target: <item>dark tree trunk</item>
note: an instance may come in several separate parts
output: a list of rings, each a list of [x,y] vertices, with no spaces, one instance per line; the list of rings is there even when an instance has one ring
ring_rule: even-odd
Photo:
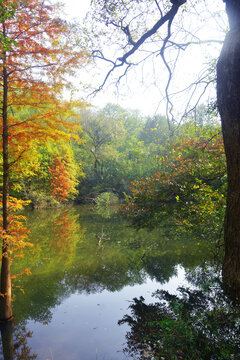
[[[3,199],[2,197],[3,205],[3,234],[2,255],[1,278],[1,285],[0,308],[0,320],[8,320],[12,317],[11,296],[11,281],[10,270],[9,247],[9,237],[8,239],[9,231],[9,171],[8,148],[8,120],[7,116],[8,100],[8,78],[6,66],[4,66],[6,62],[6,52],[3,52],[3,92],[2,111],[3,132],[2,136],[3,152]],[[5,28],[3,24],[3,35],[5,38]]]
[[[217,66],[217,101],[222,123],[222,128],[227,165],[228,185],[226,214],[225,219],[224,231],[225,251],[225,256],[223,266],[223,278],[226,284],[235,290],[240,290],[240,0],[226,0],[226,9],[229,17],[230,31],[227,33]]]
[[[3,355],[3,360],[12,360],[14,359],[13,342],[13,326],[12,322],[8,322],[0,324],[1,334],[2,345]]]

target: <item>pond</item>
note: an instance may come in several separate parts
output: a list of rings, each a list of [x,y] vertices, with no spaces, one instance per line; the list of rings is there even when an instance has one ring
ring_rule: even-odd
[[[181,235],[168,223],[151,232],[145,229],[138,231],[130,227],[115,212],[109,217],[107,212],[101,215],[93,208],[85,206],[27,212],[28,226],[31,231],[30,237],[34,246],[27,249],[23,258],[15,259],[11,272],[16,275],[26,268],[31,268],[32,275],[18,277],[14,282],[14,307],[15,323],[1,333],[4,346],[0,352],[2,359],[78,360],[123,360],[131,357],[123,351],[126,341],[127,325],[118,325],[118,321],[129,312],[128,308],[133,298],[142,296],[150,303],[153,291],[163,288],[175,293],[178,286],[187,282],[185,276],[197,267],[202,265],[211,258],[207,244],[196,239]]]

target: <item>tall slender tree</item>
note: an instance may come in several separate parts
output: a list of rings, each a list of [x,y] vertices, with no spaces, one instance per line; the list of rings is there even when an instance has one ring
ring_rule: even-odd
[[[22,158],[31,145],[31,141],[43,141],[49,138],[56,139],[60,137],[69,137],[70,129],[73,125],[70,121],[65,121],[64,113],[68,115],[67,106],[60,101],[61,91],[67,83],[65,75],[80,65],[85,57],[84,52],[78,50],[77,42],[70,25],[63,21],[59,15],[60,5],[56,4],[52,5],[49,1],[31,0],[1,0],[0,35],[1,42],[0,67],[1,71],[0,78],[1,87],[0,92],[3,164],[3,196],[2,201],[3,213],[2,226],[3,242],[1,275],[0,318],[6,320],[12,318],[11,297],[10,255],[11,241],[11,223],[9,219],[9,181],[13,165]],[[23,118],[17,115],[22,106],[34,109],[29,116]]]
[[[7,50],[12,50],[12,44],[6,33],[6,22],[13,19],[15,10],[13,5],[6,4],[6,2],[2,0],[0,6],[2,31],[1,36],[2,78],[2,134],[3,168],[3,196],[2,201],[3,215],[2,238],[3,236],[2,255],[1,284],[1,303],[4,304],[4,311],[1,313],[0,318],[8,319],[12,317],[11,298],[11,285],[10,270],[9,247],[8,235],[9,231],[9,168],[8,145],[9,136],[8,133],[7,110],[8,106],[8,92],[6,60],[7,56]]]

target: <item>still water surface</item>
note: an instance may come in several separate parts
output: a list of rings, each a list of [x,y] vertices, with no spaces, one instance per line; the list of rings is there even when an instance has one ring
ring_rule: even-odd
[[[197,245],[197,240],[178,235],[177,231],[167,224],[151,232],[147,230],[135,231],[115,214],[109,217],[107,213],[99,214],[92,207],[80,206],[69,209],[33,211],[28,213],[28,226],[31,231],[31,241],[35,244],[25,252],[25,257],[14,262],[12,273],[18,273],[25,268],[30,268],[33,275],[15,281],[14,292],[15,296],[14,311],[16,322],[5,344],[11,347],[11,336],[13,336],[13,348],[4,356],[1,349],[1,359],[5,359],[76,360],[122,360],[130,358],[123,351],[128,325],[118,325],[118,321],[129,312],[128,307],[134,297],[143,296],[148,302],[155,301],[151,297],[152,293],[158,289],[166,289],[175,293],[178,286],[186,283],[185,275],[203,263],[209,256],[207,248],[203,243]]]

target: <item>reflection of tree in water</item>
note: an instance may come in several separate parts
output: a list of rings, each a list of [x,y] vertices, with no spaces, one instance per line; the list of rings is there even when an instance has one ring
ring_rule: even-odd
[[[169,230],[166,237],[163,229],[157,229],[150,233],[144,230],[137,231],[127,226],[116,217],[105,219],[94,213],[93,209],[79,207],[56,210],[49,210],[34,212],[28,216],[32,239],[35,243],[33,248],[29,249],[24,258],[14,262],[15,272],[25,267],[30,267],[33,275],[21,279],[21,284],[24,290],[23,294],[15,288],[16,300],[14,304],[14,313],[19,322],[24,319],[32,319],[42,322],[50,322],[53,308],[61,303],[63,299],[76,292],[91,294],[107,290],[112,292],[121,290],[125,286],[129,285],[142,284],[146,279],[148,275],[162,284],[167,282],[176,272],[176,267],[180,263],[187,269],[196,267],[202,257],[206,257],[206,247],[196,246],[193,241],[186,242],[185,238],[180,239]]]
[[[127,344],[125,351],[136,359],[148,359],[152,358],[157,359],[175,360],[179,359],[194,360],[221,360],[240,359],[240,331],[239,306],[236,307],[225,293],[221,282],[209,270],[209,277],[199,270],[195,271],[197,276],[194,280],[194,272],[191,273],[191,279],[198,288],[192,289],[180,287],[178,295],[172,295],[166,291],[158,291],[153,295],[159,300],[151,304],[146,304],[143,297],[139,299],[135,298],[133,304],[130,305],[131,311],[131,315],[125,315],[123,319],[119,321],[119,324],[127,323],[130,327],[130,331],[126,334]]]
[[[221,269],[222,265],[219,263],[215,263],[207,262],[202,266],[198,266],[194,269],[190,270],[187,270],[185,276],[186,280],[192,285],[196,287],[200,287],[204,289],[208,288],[210,285],[215,283],[216,279],[221,279]]]
[[[0,350],[1,360],[33,360],[37,358],[37,354],[31,354],[31,348],[28,346],[27,341],[33,334],[25,329],[27,328],[22,324],[15,324],[10,321],[8,322],[0,323],[1,337],[2,340]]]
[[[73,213],[68,209],[64,209],[58,212],[52,223],[51,230],[51,234],[53,234],[50,240],[50,247],[54,249],[54,251],[65,265],[69,264],[73,258],[76,249],[76,245],[80,238],[82,237],[85,230],[82,230],[78,221],[79,215]]]
[[[163,284],[169,281],[172,276],[176,276],[177,275],[176,260],[174,257],[169,254],[166,254],[166,256],[160,256],[162,257],[152,255],[148,256],[144,262],[144,268],[151,278],[153,278],[161,284]]]
[[[63,281],[63,276],[61,272],[60,274],[54,273],[50,273],[46,274],[41,274],[41,276],[36,276],[34,275],[30,276],[27,283],[23,284],[24,290],[24,294],[20,293],[17,294],[16,299],[14,303],[14,315],[18,321],[22,321],[26,319],[32,319],[36,321],[47,323],[51,322],[52,316],[52,309],[58,305],[60,305],[64,298],[70,295],[69,288]]]
[[[94,274],[85,272],[90,275],[81,275],[81,273],[66,274],[65,280],[70,288],[73,294],[76,290],[80,293],[91,294],[100,293],[105,290],[111,291],[112,292],[121,290],[125,286],[130,285],[139,284],[143,283],[146,277],[146,272],[139,272],[129,271],[123,268],[116,272],[112,270],[107,271],[106,269],[102,269],[98,268],[99,272]]]

